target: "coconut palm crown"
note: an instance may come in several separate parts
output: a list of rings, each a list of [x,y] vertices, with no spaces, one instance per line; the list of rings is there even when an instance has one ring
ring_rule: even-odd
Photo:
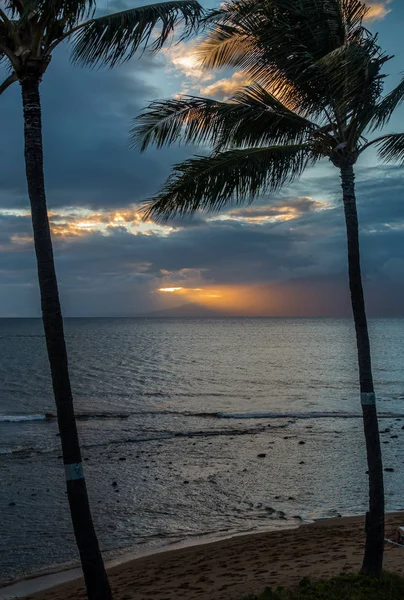
[[[199,155],[176,165],[171,176],[158,194],[145,203],[145,218],[164,219],[201,210],[216,211],[229,204],[250,202],[262,195],[275,192],[298,178],[306,168],[327,157],[339,170],[347,235],[349,280],[357,343],[360,391],[369,475],[369,510],[366,517],[366,540],[362,572],[376,577],[382,573],[384,545],[384,492],[382,459],[360,259],[354,166],[361,154],[370,147],[375,146],[382,161],[404,162],[404,132],[374,136],[374,132],[385,125],[394,111],[404,100],[404,81],[385,95],[383,68],[390,58],[382,51],[377,38],[366,27],[367,7],[359,0],[228,0],[205,19],[206,37],[199,50],[200,61],[206,68],[231,67],[240,70],[250,83],[226,102],[191,96],[154,102],[138,117],[132,132],[134,142],[144,151],[150,145],[161,147],[176,142],[210,146],[213,150],[210,155]]]
[[[111,14],[95,16],[97,5],[96,0],[7,0],[0,10],[0,58],[5,59],[11,72],[0,86],[0,94],[14,82],[30,75],[43,75],[57,46],[68,38],[72,43],[72,57],[75,62],[87,65],[105,64],[112,67],[121,62],[130,59],[138,49],[148,47],[155,51],[159,50],[173,32],[176,24],[184,24],[186,32],[191,32],[203,12],[197,0],[177,0],[138,7]],[[152,32],[156,31],[156,26],[160,28],[156,37],[151,38]]]
[[[303,0],[294,2],[285,0],[234,0],[226,3],[206,19],[208,35],[198,51],[204,67],[237,67],[245,72],[246,79],[255,82],[242,89],[226,102],[192,96],[153,102],[137,119],[132,133],[135,142],[144,150],[152,144],[161,147],[176,142],[213,146],[211,156],[198,156],[177,165],[161,192],[147,203],[146,216],[165,218],[202,209],[217,210],[229,202],[250,202],[263,193],[273,192],[297,178],[307,166],[328,157],[336,167],[354,165],[361,154],[371,146],[377,146],[381,160],[402,162],[404,158],[404,133],[391,133],[369,141],[363,136],[387,123],[394,110],[404,99],[404,80],[390,93],[383,96],[383,66],[390,58],[382,52],[377,39],[363,25],[367,9],[360,0]]]

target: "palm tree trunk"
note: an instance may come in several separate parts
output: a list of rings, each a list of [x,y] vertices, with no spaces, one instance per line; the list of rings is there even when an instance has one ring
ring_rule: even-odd
[[[352,307],[355,324],[359,367],[360,387],[364,430],[366,441],[367,459],[369,474],[369,510],[366,516],[366,539],[364,559],[361,572],[365,574],[378,577],[382,574],[384,547],[384,495],[383,470],[376,403],[373,381],[367,320],[362,282],[360,260],[358,220],[355,193],[355,178],[353,166],[349,164],[341,167],[341,176],[348,245],[349,278]]]
[[[89,600],[111,600],[111,593],[92,519],[82,465],[80,448],[74,412],[62,318],[46,202],[43,167],[42,130],[39,88],[39,78],[34,77],[21,80],[24,117],[25,151],[26,172],[31,209],[43,321],[49,362],[50,366],[64,461],[68,497],[75,536],[80,555]]]

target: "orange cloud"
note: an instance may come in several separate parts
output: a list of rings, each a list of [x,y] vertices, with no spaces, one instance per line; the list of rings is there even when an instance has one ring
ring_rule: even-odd
[[[115,230],[122,229],[134,235],[142,234],[147,235],[155,234],[166,235],[175,230],[172,226],[158,225],[151,221],[143,222],[141,213],[135,205],[133,208],[110,211],[104,211],[94,212],[83,209],[64,209],[59,212],[53,212],[49,214],[51,229],[54,236],[68,238],[81,237],[96,233],[103,235],[109,235]]]
[[[391,4],[391,0],[385,0],[381,2],[376,1],[372,0],[367,0],[366,3],[369,7],[369,10],[366,17],[366,21],[372,22],[376,20],[382,19],[392,10],[387,7]]]
[[[233,74],[231,78],[223,78],[207,86],[200,88],[200,93],[204,96],[213,97],[219,100],[228,100],[236,92],[246,86],[251,84],[251,80],[246,77],[245,73],[238,71]]]
[[[282,222],[296,219],[309,212],[328,209],[331,206],[326,202],[317,201],[309,197],[303,197],[291,200],[278,202],[271,205],[255,206],[249,206],[242,208],[233,209],[224,214],[213,218],[210,220],[236,220],[242,222],[254,224],[262,224],[270,222]]]
[[[181,90],[176,96],[189,93],[197,93],[204,96],[215,97],[219,99],[226,99],[232,95],[241,88],[251,83],[241,71],[235,73],[229,78],[223,78],[209,85],[205,85],[215,78],[214,71],[205,69],[200,66],[200,59],[198,55],[198,50],[201,44],[201,38],[187,42],[183,42],[162,51],[168,61],[168,70],[173,71],[180,75],[185,76],[186,80],[183,84]]]
[[[145,222],[142,214],[137,206],[133,205],[132,207],[122,209],[106,211],[93,211],[86,209],[69,207],[58,210],[53,210],[48,213],[52,234],[57,238],[77,238],[87,236],[92,234],[109,235],[116,230],[123,230],[133,235],[168,235],[178,229],[170,225],[163,225],[157,224],[150,220]],[[17,217],[23,219],[31,220],[30,212],[19,209],[8,210],[0,208],[0,215]],[[12,243],[21,245],[32,242],[32,236],[17,234],[11,238]]]

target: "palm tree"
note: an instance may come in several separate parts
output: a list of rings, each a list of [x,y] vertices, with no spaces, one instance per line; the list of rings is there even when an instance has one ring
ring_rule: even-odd
[[[162,190],[145,204],[145,218],[164,219],[201,210],[216,211],[232,203],[251,202],[264,193],[274,192],[299,177],[306,168],[326,157],[340,171],[348,245],[349,280],[358,352],[360,391],[369,475],[369,510],[366,516],[366,540],[362,573],[379,576],[382,571],[384,545],[384,493],[382,460],[360,260],[354,165],[365,150],[375,145],[382,160],[404,162],[404,134],[387,134],[369,141],[363,135],[386,124],[394,110],[404,99],[404,80],[389,94],[383,95],[383,66],[389,58],[382,52],[377,40],[364,26],[367,8],[359,0],[228,0],[218,10],[210,13],[205,22],[207,35],[199,50],[201,62],[206,68],[237,67],[254,83],[242,89],[226,102],[192,96],[153,102],[138,118],[132,133],[142,150],[153,144],[159,147],[179,141],[213,147],[212,154],[196,156],[177,165]]]
[[[64,40],[71,40],[73,61],[86,65],[106,64],[112,67],[131,58],[138,49],[149,47],[154,51],[159,50],[178,24],[184,25],[186,31],[192,31],[202,13],[201,7],[196,0],[180,0],[145,6],[96,17],[96,0],[6,0],[0,9],[0,57],[8,63],[10,73],[0,87],[0,94],[17,80],[21,84],[24,120],[26,173],[32,218],[44,327],[63,453],[68,495],[74,531],[80,555],[88,596],[92,600],[106,600],[112,598],[109,585],[92,520],[84,476],[74,412],[62,318],[47,209],[44,183],[41,112],[39,86],[51,60],[53,51]]]

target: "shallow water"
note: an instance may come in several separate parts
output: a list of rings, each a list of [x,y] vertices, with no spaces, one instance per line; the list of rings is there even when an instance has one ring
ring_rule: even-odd
[[[367,495],[366,464],[358,395],[354,332],[350,319],[70,319],[65,323],[72,379],[86,474],[96,523],[102,547],[110,555],[135,547],[156,546],[207,533],[250,531],[326,516],[365,511]],[[0,499],[2,522],[0,542],[0,579],[5,580],[48,567],[74,562],[77,558],[64,489],[60,448],[41,324],[38,320],[4,320],[0,320]],[[400,473],[404,459],[404,319],[371,320],[372,349],[381,423],[385,465],[395,469],[385,475],[388,509],[403,508],[404,486]]]

